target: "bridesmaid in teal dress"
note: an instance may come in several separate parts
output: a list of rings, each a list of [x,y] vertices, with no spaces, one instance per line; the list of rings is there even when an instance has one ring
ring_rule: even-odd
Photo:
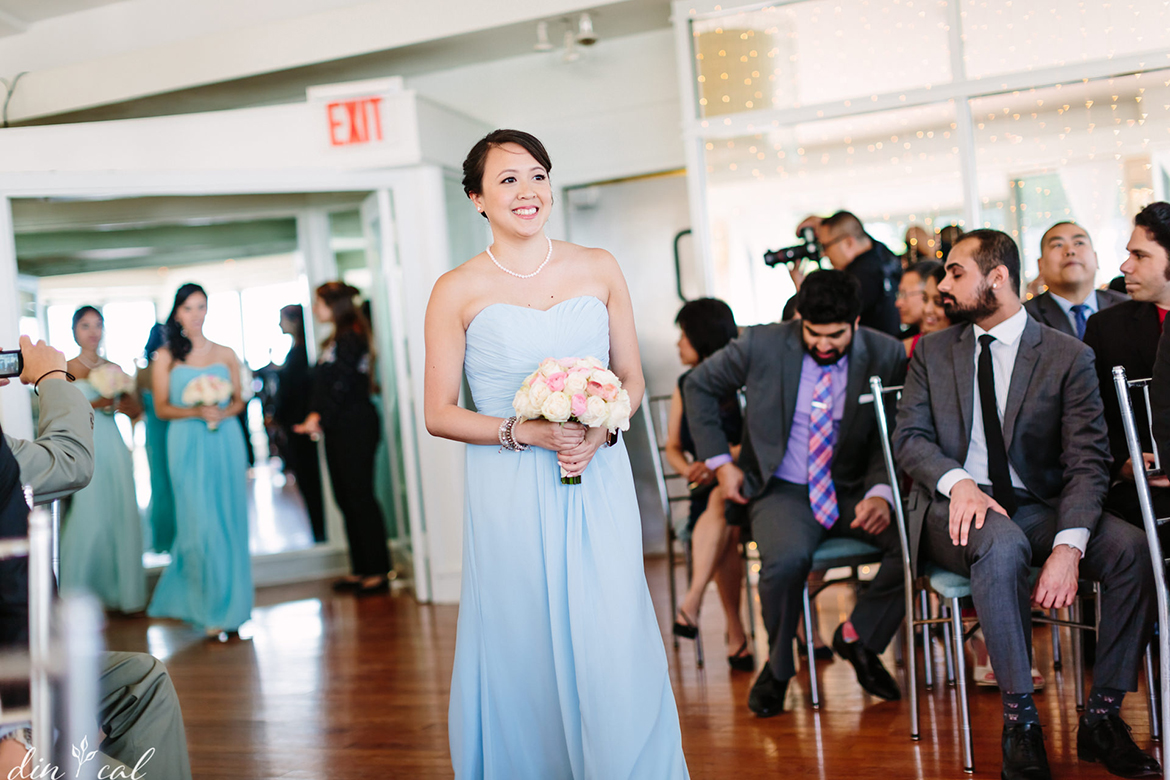
[[[462,582],[448,727],[454,775],[458,780],[682,780],[688,777],[663,641],[645,580],[640,516],[625,441],[601,428],[536,420],[516,423],[511,401],[522,381],[544,358],[595,357],[618,375],[636,409],[645,391],[630,296],[618,265],[610,253],[547,239],[543,229],[552,205],[548,156],[540,142],[526,133],[500,129],[476,144],[464,165],[464,188],[490,223],[493,241],[489,249],[438,279],[426,315],[425,416],[431,434],[467,443]],[[459,395],[465,373],[477,412],[459,406]],[[581,484],[561,484],[561,466]]]
[[[136,498],[131,454],[115,422],[115,413],[124,413],[133,420],[141,411],[133,394],[123,394],[115,400],[102,397],[88,379],[91,371],[108,362],[97,353],[103,337],[103,317],[95,307],[83,306],[74,313],[72,333],[82,352],[67,364],[69,371],[77,377],[76,385],[88,398],[95,410],[94,421],[95,469],[90,483],[72,496],[69,509],[62,523],[60,546],[60,572],[62,593],[88,593],[98,598],[106,609],[128,613],[141,611],[145,604],[145,573],[142,560],[143,545],[141,519]]]
[[[172,561],[161,576],[148,609],[149,616],[180,618],[204,630],[208,636],[224,641],[249,619],[254,597],[249,552],[244,433],[237,416],[243,408],[238,359],[232,349],[207,340],[202,330],[207,310],[207,295],[200,286],[189,283],[179,288],[167,323],[167,345],[158,349],[153,366],[153,384],[156,415],[169,423],[167,434],[167,459],[176,508],[176,535],[171,551]],[[218,405],[191,405],[183,402],[183,391],[190,382],[209,374],[231,384],[230,397]]]
[[[137,384],[142,404],[145,426],[145,446],[150,473],[151,497],[148,512],[149,548],[158,553],[169,552],[173,544],[176,528],[174,497],[167,462],[166,446],[168,421],[158,418],[155,412],[152,373],[156,350],[165,344],[165,325],[158,323],[152,327],[145,349],[146,366],[138,370]]]

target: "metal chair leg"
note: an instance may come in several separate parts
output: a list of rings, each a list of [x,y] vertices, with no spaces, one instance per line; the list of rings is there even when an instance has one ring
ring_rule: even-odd
[[[676,618],[678,608],[676,574],[675,537],[668,516],[667,521],[667,559],[669,592],[671,608],[670,619],[673,623]],[[673,646],[676,651],[679,647],[678,637],[672,634]]]
[[[689,588],[693,579],[693,567],[692,546],[689,540],[684,545],[686,573],[686,580]],[[703,651],[701,631],[695,637],[696,661],[697,667],[701,669],[704,665],[704,655]],[[697,614],[694,618],[698,623]]]
[[[1151,738],[1155,741],[1161,741],[1161,733],[1157,699],[1155,688],[1155,680],[1153,658],[1154,647],[1152,642],[1147,645],[1144,660],[1147,688],[1147,702],[1149,714]]]
[[[919,705],[917,693],[915,631],[915,624],[913,607],[913,598],[912,594],[907,594],[906,599],[911,608],[906,615],[904,637],[906,675],[911,712],[911,740],[920,741],[919,712]]]
[[[1073,629],[1073,660],[1074,668],[1076,709],[1079,713],[1085,709],[1084,652],[1084,629]],[[1082,619],[1081,600],[1077,597],[1069,607],[1070,617],[1073,622],[1080,623]]]
[[[955,652],[954,656],[961,722],[961,735],[964,751],[964,773],[974,773],[973,748],[973,740],[966,678],[961,605],[958,598],[951,599],[950,614]]]
[[[1060,626],[1053,624],[1051,627],[1051,635],[1053,662],[1053,670],[1059,672],[1062,668],[1061,647]],[[1050,609],[1050,617],[1054,620],[1059,619],[1059,610],[1055,609]]]
[[[807,579],[803,587],[803,615],[807,653],[807,660],[812,707],[819,710],[820,704],[815,658],[814,629],[812,621],[812,612]]]
[[[930,624],[923,623],[922,630],[924,669],[924,686],[927,691],[933,690],[934,685],[933,676],[933,659],[931,629]],[[919,594],[921,616],[924,620],[931,619],[930,597],[926,591],[922,590]]]
[[[952,643],[951,632],[948,630],[943,630],[945,664],[948,687],[954,687],[955,683],[955,674],[952,655]],[[950,608],[940,604],[940,611],[943,617],[951,618]],[[958,652],[962,652],[962,648],[958,647]]]
[[[745,597],[751,642],[754,649],[756,637],[756,625],[753,593],[751,581],[751,562],[746,555],[746,546],[745,544],[744,567]]]
[[[895,666],[902,669],[905,665],[904,641],[902,636],[899,636],[893,644]]]

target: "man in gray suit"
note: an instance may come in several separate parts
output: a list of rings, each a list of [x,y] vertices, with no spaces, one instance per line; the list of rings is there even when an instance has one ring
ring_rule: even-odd
[[[905,385],[894,442],[897,459],[916,484],[908,505],[912,555],[918,551],[939,565],[971,578],[973,597],[1004,702],[1003,776],[1007,780],[1050,777],[1038,716],[1032,700],[1031,655],[1031,608],[1064,608],[1076,597],[1079,575],[1102,582],[1103,602],[1093,688],[1078,731],[1078,755],[1127,778],[1161,774],[1157,761],[1138,750],[1118,712],[1125,692],[1135,690],[1143,651],[1154,624],[1152,569],[1141,531],[1101,510],[1109,481],[1109,448],[1092,351],[1079,341],[1031,320],[1019,301],[1019,255],[1012,238],[998,231],[978,230],[965,236],[952,249],[939,290],[950,319],[966,323],[924,338],[915,350]],[[1044,566],[1034,589],[1028,585],[1030,565]]]
[[[904,375],[905,353],[899,341],[858,325],[862,303],[857,279],[841,271],[828,270],[811,273],[797,294],[800,320],[754,327],[700,364],[689,376],[684,389],[689,428],[696,445],[696,454],[714,471],[728,500],[748,505],[751,528],[761,556],[760,597],[771,653],[749,695],[749,707],[761,718],[781,713],[789,679],[794,675],[793,640],[802,611],[802,592],[817,545],[828,536],[848,536],[866,540],[885,551],[880,571],[860,597],[851,618],[837,629],[832,647],[855,667],[862,688],[884,699],[899,699],[899,688],[877,657],[894,635],[905,611],[900,543],[889,519],[892,496],[883,462],[873,408],[857,403],[874,374],[895,385]],[[739,466],[731,461],[727,439],[720,422],[719,400],[746,387],[747,407]]]
[[[1048,289],[1024,304],[1027,313],[1043,324],[1083,340],[1088,318],[1099,311],[1127,300],[1127,296],[1111,290],[1096,290],[1097,257],[1088,234],[1084,228],[1072,222],[1059,222],[1048,229],[1041,238],[1040,275]]]

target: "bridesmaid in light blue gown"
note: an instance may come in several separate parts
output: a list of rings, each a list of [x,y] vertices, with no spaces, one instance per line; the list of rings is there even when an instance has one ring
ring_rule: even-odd
[[[149,616],[179,618],[202,628],[208,636],[224,641],[250,617],[253,592],[249,553],[244,433],[237,417],[242,408],[238,358],[230,348],[209,341],[201,332],[207,308],[207,294],[197,285],[188,283],[179,288],[167,324],[167,345],[157,350],[153,370],[155,408],[160,419],[170,420],[167,435],[167,459],[176,507],[176,537],[171,550],[172,562],[161,576],[148,609]],[[231,398],[218,405],[191,406],[181,400],[188,383],[203,375],[213,375],[231,384]]]
[[[62,593],[88,593],[98,598],[106,609],[129,613],[141,611],[145,604],[145,573],[142,560],[143,544],[141,519],[136,498],[131,454],[115,422],[115,413],[124,413],[133,420],[141,411],[133,394],[120,395],[117,400],[103,398],[88,379],[91,371],[108,362],[97,353],[103,337],[104,320],[100,312],[92,306],[83,306],[73,316],[73,335],[81,350],[80,355],[67,363],[69,371],[77,377],[76,383],[94,407],[94,474],[89,484],[72,496],[68,512],[62,522],[60,545],[60,572]]]
[[[596,357],[619,375],[636,409],[644,390],[630,297],[618,265],[608,252],[548,240],[543,231],[552,203],[548,155],[538,140],[519,131],[499,130],[479,141],[464,163],[464,189],[490,224],[494,241],[488,250],[441,277],[434,289],[426,316],[426,425],[432,434],[467,443],[462,589],[449,715],[449,739],[456,779],[467,780],[677,780],[688,777],[663,642],[645,579],[639,513],[625,442],[600,429],[535,420],[515,424],[511,400],[525,377],[546,357]],[[478,413],[459,407],[459,391],[465,372]],[[579,485],[562,485],[560,467],[582,479]]]
[[[142,403],[145,428],[145,446],[150,473],[151,499],[147,512],[150,549],[158,553],[169,552],[173,544],[176,528],[174,495],[170,481],[166,448],[168,421],[159,419],[155,412],[152,373],[156,350],[165,344],[165,325],[158,323],[152,327],[145,349],[146,366],[140,369],[137,376],[138,388]]]

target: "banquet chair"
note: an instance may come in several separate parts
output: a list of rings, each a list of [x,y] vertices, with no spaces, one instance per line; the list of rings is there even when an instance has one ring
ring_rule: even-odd
[[[1160,678],[1157,698],[1160,708],[1154,705],[1151,653],[1147,652],[1146,670],[1151,706],[1151,732],[1155,731],[1155,721],[1160,719],[1163,729],[1170,721],[1170,639],[1166,576],[1166,558],[1162,548],[1157,527],[1167,522],[1167,518],[1160,519],[1155,516],[1147,473],[1144,468],[1134,468],[1133,472],[1154,575],[1157,608]],[[1149,392],[1150,379],[1128,380],[1123,366],[1115,366],[1112,371],[1128,448],[1133,464],[1144,463],[1143,451],[1137,430],[1130,390],[1141,387],[1146,405],[1147,419],[1150,423],[1150,438],[1153,442],[1152,419]],[[1163,780],[1170,780],[1170,763],[1163,760]],[[1155,468],[1159,467],[1158,447],[1154,446]]]

